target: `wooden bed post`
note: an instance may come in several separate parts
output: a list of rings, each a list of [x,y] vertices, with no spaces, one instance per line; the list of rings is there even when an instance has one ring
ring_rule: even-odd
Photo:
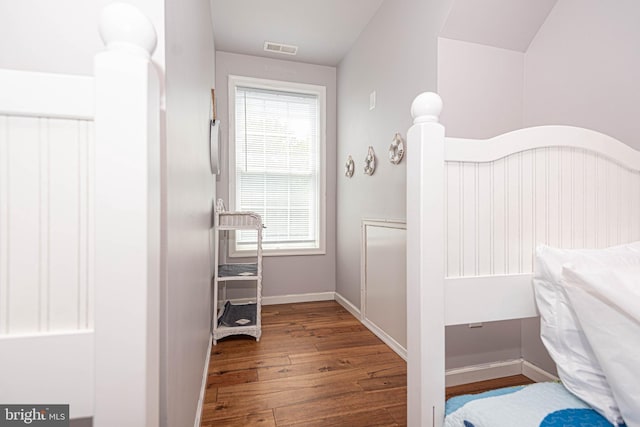
[[[96,233],[95,272],[95,405],[93,426],[98,427],[157,427],[159,423],[159,357],[160,227],[160,119],[158,74],[150,59],[157,42],[154,26],[138,9],[126,3],[112,3],[104,8],[100,20],[100,32],[107,49],[95,56],[95,152],[96,171],[95,184],[95,227]]]
[[[445,379],[444,351],[445,346],[444,293],[444,128],[438,121],[442,106],[442,99],[436,93],[426,92],[416,96],[411,108],[414,123],[408,132],[407,201],[407,335],[408,357],[408,423],[409,427],[441,426],[444,418]]]

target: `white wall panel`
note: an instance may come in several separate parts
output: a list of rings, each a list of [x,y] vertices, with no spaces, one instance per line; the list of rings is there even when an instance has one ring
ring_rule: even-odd
[[[461,181],[462,189],[461,193],[462,215],[463,222],[461,228],[462,232],[461,241],[462,254],[461,258],[462,262],[462,275],[466,276],[471,275],[477,275],[478,233],[478,193],[477,164],[466,163],[461,165]]]
[[[29,117],[1,116],[0,124],[0,163],[2,167],[0,189],[0,260],[2,271],[0,282],[0,303],[2,307],[0,334],[12,334],[62,330],[85,329],[91,326],[91,295],[93,239],[92,201],[93,193],[93,123],[84,120],[52,119]]]
[[[38,325],[41,303],[39,288],[39,236],[38,229],[40,209],[39,204],[39,166],[37,161],[39,157],[39,136],[38,119],[12,118],[8,119],[7,136],[9,163],[7,199],[9,231],[4,238],[8,239],[8,251],[9,255],[7,293],[9,304],[7,315],[7,327],[10,332],[18,333],[38,330]]]
[[[493,191],[492,184],[492,169],[490,164],[477,164],[477,174],[478,172],[477,182],[478,194],[476,199],[478,204],[476,229],[477,237],[477,275],[489,275],[492,271],[492,229],[493,231],[492,216],[493,209],[492,198]],[[480,208],[484,206],[487,208]]]
[[[630,170],[607,158],[580,148],[568,147],[529,150],[509,155],[505,158],[486,163],[446,162],[446,258],[447,277],[464,277],[497,274],[523,274],[532,272],[535,247],[541,243],[567,248],[578,247],[603,247],[639,239],[640,172]]]
[[[491,237],[492,274],[504,274],[506,270],[505,266],[506,258],[506,238],[505,215],[504,217],[506,198],[505,188],[507,181],[505,162],[503,158],[491,164],[492,170],[491,184],[492,188],[491,212],[493,229]]]
[[[66,332],[4,336],[0,337],[0,366],[5,367],[2,373],[2,387],[0,387],[0,400],[5,404],[45,403],[70,403],[70,418],[91,417],[94,413],[94,333],[90,331],[72,331]]]
[[[373,326],[372,330],[402,356],[406,357],[407,340],[406,271],[406,224],[382,220],[363,220],[362,275],[361,291],[362,295],[361,313],[363,320],[367,326]]]

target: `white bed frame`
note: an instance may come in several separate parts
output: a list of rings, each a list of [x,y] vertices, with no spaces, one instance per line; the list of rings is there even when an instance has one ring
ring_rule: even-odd
[[[0,69],[0,401],[4,404],[70,404],[70,418],[93,417],[93,427],[122,426],[158,426],[159,420],[160,155],[159,73],[149,59],[156,45],[156,33],[150,21],[130,4],[112,3],[103,10],[99,28],[107,49],[95,56],[95,76],[75,76]]]
[[[408,338],[408,426],[441,426],[444,418],[445,372],[445,326],[452,325],[532,317],[537,316],[531,281],[535,245],[544,243],[560,247],[603,247],[640,239],[640,152],[608,136],[586,129],[564,126],[545,126],[518,130],[487,140],[474,140],[445,137],[445,129],[438,121],[443,103],[436,93],[422,93],[411,104],[414,123],[408,133],[407,215],[407,298]]]

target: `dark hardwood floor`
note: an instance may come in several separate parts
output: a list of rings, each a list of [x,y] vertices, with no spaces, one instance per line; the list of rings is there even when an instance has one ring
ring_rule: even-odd
[[[221,340],[212,350],[201,427],[238,426],[294,426],[317,427],[346,426],[353,427],[406,426],[406,363],[348,312],[334,301],[319,302],[264,306],[262,336],[260,343],[249,337],[231,337]],[[518,376],[448,388],[447,397],[455,395],[530,382],[527,377]]]
[[[201,427],[236,426],[353,426],[406,426],[406,363],[341,306],[333,301],[263,306],[263,329],[260,343],[249,337],[232,337],[219,341],[212,351]]]
[[[463,394],[475,394],[504,387],[508,387],[535,383],[534,381],[523,375],[515,375],[513,376],[503,377],[490,380],[448,387],[446,389],[446,399]]]

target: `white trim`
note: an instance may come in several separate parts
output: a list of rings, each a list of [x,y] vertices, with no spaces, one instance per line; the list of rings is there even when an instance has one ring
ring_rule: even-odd
[[[235,194],[235,87],[244,85],[252,88],[276,90],[295,93],[311,94],[318,96],[319,110],[319,166],[318,201],[319,205],[318,224],[318,248],[297,248],[269,249],[269,242],[263,242],[263,256],[326,255],[326,209],[327,201],[326,178],[327,122],[326,87],[320,85],[256,78],[233,75],[228,75],[228,127],[229,131],[228,148],[228,160],[229,210],[237,210]],[[229,246],[229,257],[243,257],[243,252],[235,250],[235,244]]]
[[[367,303],[368,282],[367,277],[368,255],[367,244],[368,246],[367,231],[367,227],[376,227],[400,230],[406,230],[406,224],[404,221],[395,219],[362,219],[361,224],[361,255],[360,259],[361,269],[360,290],[361,294],[360,313],[360,320],[366,326],[387,345],[406,361],[407,359],[407,350],[388,333],[374,322],[367,317]],[[406,321],[407,317],[405,311],[404,316],[406,329]],[[406,260],[402,267],[404,270],[406,264]],[[402,277],[399,272],[397,277]]]
[[[159,425],[160,399],[159,371],[160,367],[160,334],[161,212],[160,83],[158,74],[145,47],[154,46],[156,38],[152,23],[131,4],[114,2],[106,6],[101,17],[101,31],[110,46],[95,56],[95,190],[95,281],[94,299],[95,349],[95,394],[94,427],[154,427]],[[143,32],[139,42],[129,42],[138,35],[138,30]]]
[[[318,248],[314,249],[308,248],[294,249],[296,248],[278,249],[270,249],[263,244],[263,257],[288,256],[320,255],[326,255],[326,250]],[[255,253],[255,249],[243,250],[237,250],[230,244],[228,257],[233,258],[244,258],[251,257],[251,253]]]
[[[511,360],[477,365],[473,365],[460,368],[450,369],[445,372],[447,387],[483,381],[509,376],[517,375],[522,373],[522,359]]]
[[[294,294],[275,296],[270,296],[262,297],[262,305],[271,305],[284,304],[308,302],[325,301],[330,301],[335,299],[335,292],[328,291],[330,292],[324,292],[301,294]],[[232,304],[246,304],[255,302],[255,298],[238,298],[229,300]]]
[[[342,306],[348,311],[355,317],[359,320],[361,320],[361,313],[359,309],[339,293],[335,291],[335,301]]]
[[[409,350],[407,364],[407,422],[409,426],[440,427],[444,419],[445,398],[445,299],[444,295],[445,259],[445,219],[444,215],[445,189],[444,159],[445,147],[445,129],[436,121],[443,105],[438,95],[424,92],[415,99],[412,105],[414,124],[407,133],[407,186],[406,190],[407,244],[407,318],[413,320],[407,323],[407,346]]]
[[[389,347],[402,358],[406,361],[407,359],[407,350],[403,347],[389,335],[384,331],[372,322],[365,318],[361,318],[360,321],[365,326],[380,339]]]
[[[94,87],[95,81],[93,77],[87,76],[65,75],[0,69],[0,110],[0,114],[35,117],[86,119],[91,121],[94,116]]]
[[[523,359],[522,364],[522,374],[526,376],[534,381],[538,382],[553,381],[559,381],[558,377]]]
[[[194,427],[200,427],[203,409],[207,382],[209,365],[212,347],[212,342],[213,340],[211,336],[209,336],[209,342],[205,360],[203,375],[200,394],[197,407],[195,420]]]
[[[446,385],[447,387],[489,380],[521,374],[526,376],[535,382],[558,381],[558,377],[540,368],[521,358],[517,359],[485,364],[467,366],[460,368],[450,369],[446,371]]]
[[[7,335],[0,337],[0,373],[2,377],[2,387],[0,387],[0,401],[4,404],[22,404],[30,402],[70,403],[70,415],[73,419],[94,416],[94,350],[95,336],[92,330],[75,331],[27,334],[21,335]]]
[[[640,170],[640,152],[616,139],[602,133],[578,127],[552,125],[554,126],[542,126],[520,129],[485,140],[454,138],[446,137],[444,161],[468,162],[479,163],[494,161],[516,153],[539,148],[552,147],[566,147],[577,148],[595,152],[633,170]]]
[[[402,358],[406,361],[407,359],[407,350],[397,342],[380,328],[370,321],[362,317],[361,312],[358,308],[336,291],[335,296],[335,300],[361,322],[366,327]]]
[[[517,274],[513,275],[502,275],[448,278],[444,279],[445,305],[445,322],[446,326],[464,324],[535,317],[539,315],[535,301],[531,274]]]
[[[324,301],[335,300],[335,292],[329,291],[328,292],[324,292],[301,294],[294,294],[278,296],[268,296],[262,298],[262,305],[271,305],[293,303]]]

